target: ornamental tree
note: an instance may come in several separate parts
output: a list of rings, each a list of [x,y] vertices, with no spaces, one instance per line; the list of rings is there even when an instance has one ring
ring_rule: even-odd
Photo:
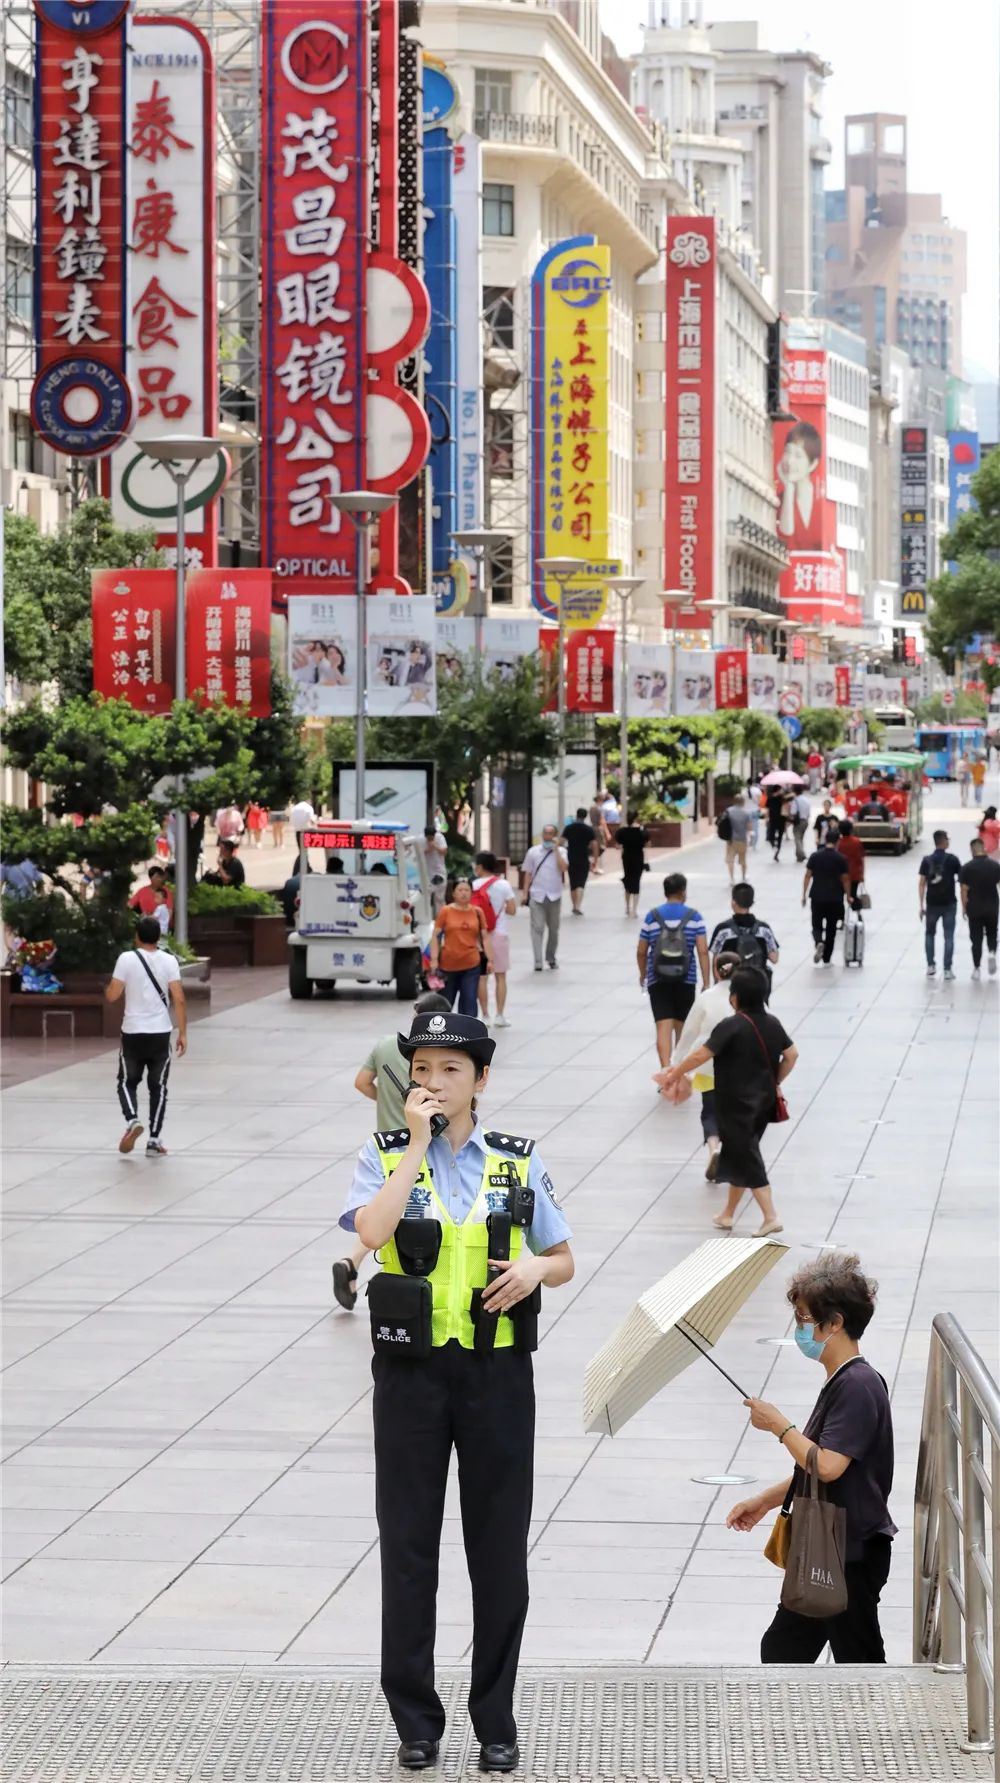
[[[964,513],[941,542],[941,560],[954,563],[957,568],[934,579],[928,587],[933,602],[926,630],[928,647],[934,656],[947,667],[977,633],[989,638],[1000,637],[1000,449],[993,449],[972,479],[971,492],[978,504],[978,511]]]

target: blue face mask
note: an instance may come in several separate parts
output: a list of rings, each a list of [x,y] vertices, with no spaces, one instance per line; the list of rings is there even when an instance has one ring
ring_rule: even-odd
[[[794,1335],[796,1344],[801,1352],[810,1360],[817,1361],[821,1359],[826,1342],[818,1340],[814,1335],[815,1327],[813,1321],[796,1327]]]

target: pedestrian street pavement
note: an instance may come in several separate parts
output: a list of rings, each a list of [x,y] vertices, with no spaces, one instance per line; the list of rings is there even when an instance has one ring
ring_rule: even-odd
[[[352,1079],[372,1040],[409,1013],[387,993],[358,989],[304,1005],[279,992],[226,1009],[192,1027],[190,1055],[173,1066],[163,1160],[119,1156],[113,1051],[20,1083],[6,1097],[4,1399],[7,1656],[15,1662],[170,1666],[376,1664],[379,1622],[367,1318],[332,1306],[329,1264],[347,1247],[336,1224],[356,1153],[373,1120]],[[693,1476],[740,1472],[762,1485],[783,1472],[773,1439],[749,1430],[740,1398],[706,1363],[696,1362],[613,1440],[582,1432],[582,1368],[642,1290],[704,1239],[725,1192],[706,1185],[696,1099],[675,1110],[655,1096],[653,1030],[634,967],[635,935],[614,870],[590,883],[583,919],[564,918],[559,972],[532,973],[525,914],[515,920],[509,1030],[501,1032],[484,1112],[490,1123],[535,1138],[574,1229],[575,1281],[547,1296],[537,1370],[539,1417],[526,1662],[581,1664],[753,1663],[778,1591],[762,1540],[725,1531],[726,1508],[749,1489],[700,1483]],[[822,1378],[791,1346],[783,1285],[791,1267],[830,1241],[857,1249],[882,1288],[866,1352],[890,1383],[896,1420],[898,1545],[883,1608],[890,1659],[909,1660],[912,1491],[930,1318],[950,1310],[996,1371],[998,982],[970,983],[968,941],[960,925],[955,983],[926,981],[915,884],[920,851],[871,863],[865,969],[817,969],[791,851],[775,866],[763,845],[751,859],[759,906],[783,944],[772,1003],[802,1053],[787,1089],[793,1118],[764,1141],[790,1253],[734,1321],[717,1354],[735,1378],[803,1422]],[[439,1659],[456,1663],[469,1653],[470,1609],[455,1489],[447,1502],[438,1627]],[[710,926],[729,909],[721,846],[713,836],[674,856]],[[949,787],[930,796],[925,836],[943,818],[963,859],[974,820]]]

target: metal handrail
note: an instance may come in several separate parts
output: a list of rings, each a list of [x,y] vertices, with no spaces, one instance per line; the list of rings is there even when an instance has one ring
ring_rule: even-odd
[[[913,1661],[930,1662],[940,1671],[966,1672],[967,1733],[962,1752],[994,1751],[994,1774],[1000,1783],[1000,1600],[995,1586],[1000,1554],[1000,1389],[953,1315],[939,1313],[932,1322],[914,1502]]]

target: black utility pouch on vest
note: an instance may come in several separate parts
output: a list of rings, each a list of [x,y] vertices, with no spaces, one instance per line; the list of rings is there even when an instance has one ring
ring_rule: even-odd
[[[406,1218],[401,1219],[394,1234],[395,1245],[402,1269],[407,1276],[428,1277],[437,1265],[442,1239],[442,1230],[439,1220],[432,1218]]]
[[[367,1289],[373,1346],[375,1353],[403,1360],[424,1360],[430,1357],[432,1349],[432,1316],[433,1296],[430,1282],[418,1276],[401,1276],[380,1272],[371,1278]]]
[[[538,1346],[538,1319],[541,1303],[541,1285],[537,1285],[531,1294],[512,1309],[514,1340],[513,1346],[515,1353],[530,1353],[536,1351]]]

